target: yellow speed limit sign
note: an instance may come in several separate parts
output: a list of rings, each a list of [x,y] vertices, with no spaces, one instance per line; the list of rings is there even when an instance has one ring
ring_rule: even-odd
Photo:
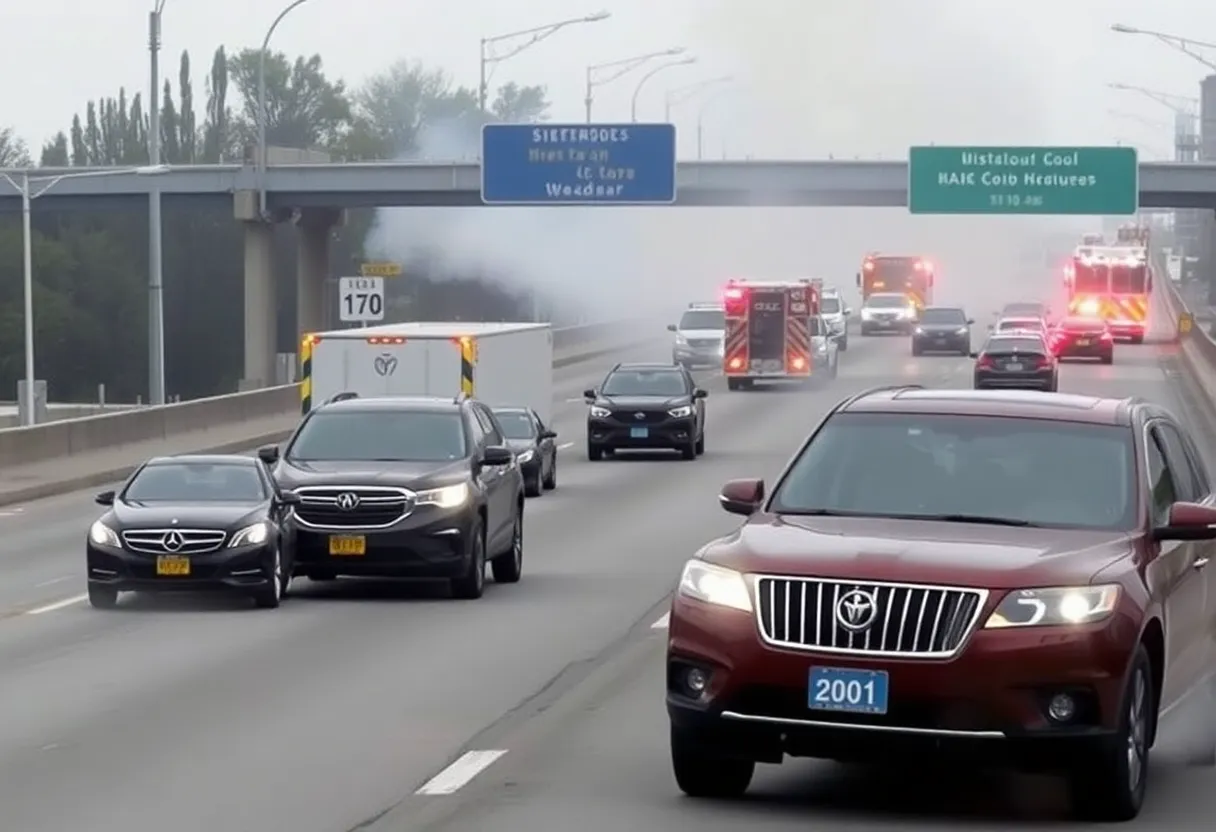
[[[1186,335],[1190,333],[1193,327],[1193,316],[1188,312],[1180,313],[1178,321],[1178,331],[1179,335]]]
[[[361,276],[366,277],[395,277],[402,275],[402,267],[400,263],[390,262],[369,262],[361,264],[360,269]]]

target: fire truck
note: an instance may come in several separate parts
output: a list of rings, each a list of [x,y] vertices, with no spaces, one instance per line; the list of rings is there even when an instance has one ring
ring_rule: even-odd
[[[885,255],[873,253],[865,257],[861,270],[857,275],[857,284],[861,290],[863,301],[873,294],[903,292],[918,311],[932,304],[934,280],[934,269],[931,262],[921,257],[915,256]]]
[[[1150,230],[1148,226],[1144,226],[1133,224],[1125,224],[1118,229],[1117,234],[1117,241],[1120,246],[1132,246],[1148,249],[1150,242]]]
[[[808,280],[786,281],[730,280],[724,291],[725,335],[722,367],[730,390],[750,389],[756,381],[807,380],[813,374],[814,352],[811,332],[818,323],[820,297],[818,289]]]
[[[1105,247],[1080,247],[1066,269],[1066,284],[1069,296],[1068,309],[1070,314],[1103,318],[1116,338],[1142,344],[1145,335],[1150,297],[1153,288],[1152,271],[1147,260],[1147,249],[1129,245]]]

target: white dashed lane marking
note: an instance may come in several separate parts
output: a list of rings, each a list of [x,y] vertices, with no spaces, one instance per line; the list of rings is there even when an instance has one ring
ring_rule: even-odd
[[[82,603],[88,599],[87,593],[79,595],[35,607],[26,611],[26,615],[38,615],[56,611]]]
[[[670,613],[664,613],[663,616],[651,625],[651,629],[656,630],[664,630],[668,628]]]
[[[454,794],[500,758],[507,754],[507,750],[473,750],[465,753],[419,788],[415,794],[439,796]]]

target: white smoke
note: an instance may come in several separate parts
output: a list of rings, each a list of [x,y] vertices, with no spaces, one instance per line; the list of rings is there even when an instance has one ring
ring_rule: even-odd
[[[736,79],[728,94],[695,100],[679,109],[681,145],[685,159],[701,148],[706,158],[905,158],[910,144],[1086,144],[1074,132],[1078,119],[1057,114],[1050,104],[1053,80],[1052,50],[1037,48],[1028,59],[1027,44],[1041,43],[1045,34],[1014,0],[987,0],[982,16],[961,0],[810,2],[803,0],[705,0],[692,7],[687,43],[704,64],[729,70]],[[713,296],[726,276],[821,277],[850,291],[862,255],[871,250],[926,255],[941,265],[937,301],[965,303],[977,312],[1011,298],[1041,292],[1046,260],[1043,241],[1052,235],[1078,233],[1091,222],[1017,217],[911,217],[901,209],[795,208],[594,208],[404,208],[380,210],[369,243],[373,255],[404,259],[423,249],[437,250],[452,268],[490,271],[508,286],[532,291],[593,317],[660,310]],[[479,153],[477,132],[440,124],[424,132],[416,159],[474,161]]]

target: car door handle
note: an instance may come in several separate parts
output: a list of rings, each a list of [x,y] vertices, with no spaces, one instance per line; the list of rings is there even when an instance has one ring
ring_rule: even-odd
[[[1196,559],[1193,563],[1193,569],[1198,571],[1202,569],[1207,566],[1210,560],[1210,559],[1205,557]]]

